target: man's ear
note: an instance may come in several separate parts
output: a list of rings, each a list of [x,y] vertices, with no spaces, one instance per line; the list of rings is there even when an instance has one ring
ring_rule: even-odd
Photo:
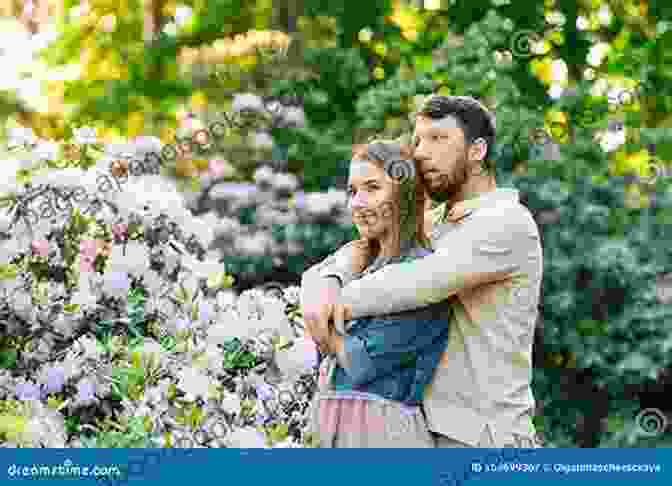
[[[471,143],[468,152],[468,156],[469,160],[474,161],[483,161],[486,155],[488,147],[486,141],[482,138],[478,138]]]

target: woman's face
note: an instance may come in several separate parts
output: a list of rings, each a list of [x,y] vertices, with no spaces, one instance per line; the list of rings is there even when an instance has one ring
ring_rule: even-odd
[[[381,239],[389,234],[393,230],[398,219],[396,208],[397,190],[395,181],[385,173],[384,169],[369,161],[353,160],[351,164],[348,182],[348,203],[351,211],[353,222],[357,228],[362,238],[373,239]]]

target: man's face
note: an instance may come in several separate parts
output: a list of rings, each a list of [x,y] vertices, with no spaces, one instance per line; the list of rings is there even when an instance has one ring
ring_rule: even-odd
[[[469,169],[467,154],[467,148],[463,132],[455,118],[450,115],[438,120],[422,117],[417,117],[414,135],[415,157],[419,162],[422,176],[426,184],[431,199],[438,202],[443,202],[454,198],[468,179]]]

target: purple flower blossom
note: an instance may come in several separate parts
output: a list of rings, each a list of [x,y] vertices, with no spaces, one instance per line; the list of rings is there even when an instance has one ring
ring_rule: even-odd
[[[53,393],[59,393],[63,389],[65,382],[65,372],[63,368],[59,366],[54,366],[56,367],[49,368],[47,372],[47,382],[43,386],[44,391],[46,394]]]
[[[213,307],[211,303],[206,301],[207,302],[201,302],[199,306],[199,320],[204,321],[209,321],[212,317],[214,313]]]
[[[273,396],[273,389],[270,385],[266,383],[261,383],[263,384],[257,385],[256,390],[257,398],[261,400],[270,400]]]
[[[294,345],[303,353],[303,365],[309,368],[313,368],[317,366],[319,362],[319,356],[317,347],[315,343],[312,339],[305,338],[296,340]]]
[[[122,290],[126,292],[130,289],[130,281],[128,276],[126,272],[111,272],[109,276],[109,283],[113,290]]]
[[[263,414],[257,414],[255,418],[255,425],[259,426],[263,426],[264,425],[271,420],[271,417],[267,415]]]
[[[30,382],[26,382],[24,383],[20,383],[16,385],[15,393],[18,399],[23,401],[34,400],[40,400],[41,396],[40,388],[36,385]]]
[[[94,382],[85,379],[79,382],[78,387],[78,393],[77,400],[82,402],[86,402],[96,400],[95,394],[96,388]]]
[[[177,330],[182,330],[189,329],[192,325],[191,321],[188,319],[184,318],[181,318],[177,319],[176,324]]]

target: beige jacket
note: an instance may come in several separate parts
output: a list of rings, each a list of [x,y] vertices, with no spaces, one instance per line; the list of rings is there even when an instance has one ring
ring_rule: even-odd
[[[483,432],[488,428],[498,448],[515,442],[514,436],[534,437],[534,428],[531,422],[535,404],[530,384],[532,379],[532,348],[543,271],[542,252],[538,228],[528,209],[520,204],[518,191],[514,189],[498,189],[481,197],[457,203],[449,212],[444,204],[429,213],[434,254],[413,262],[389,265],[375,273],[356,280],[348,268],[350,246],[346,245],[329,258],[307,270],[302,278],[302,299],[311,298],[310,293],[321,286],[315,279],[333,276],[340,278],[343,285],[341,301],[352,306],[353,318],[394,313],[418,308],[457,295],[456,313],[448,346],[432,382],[425,391],[424,409],[432,431],[476,447]]]

